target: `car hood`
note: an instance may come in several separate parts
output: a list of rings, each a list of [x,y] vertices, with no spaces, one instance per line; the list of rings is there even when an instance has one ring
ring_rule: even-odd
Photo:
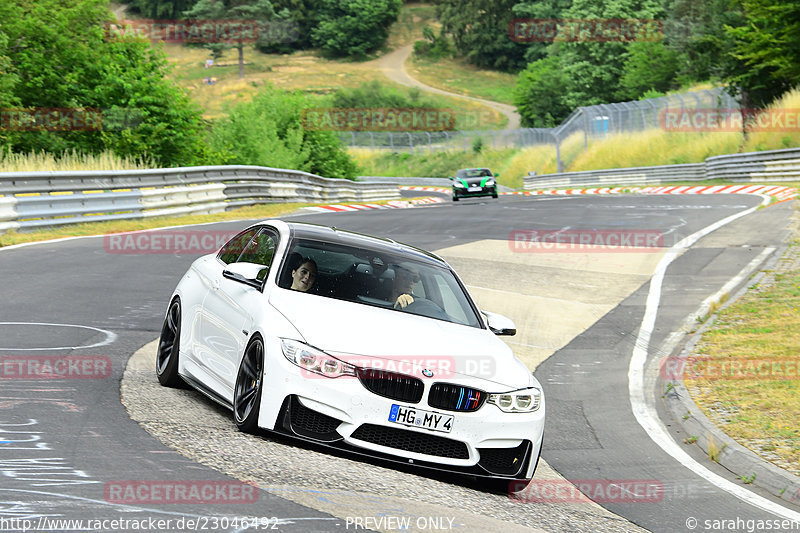
[[[486,176],[481,177],[477,177],[461,178],[459,180],[466,186],[485,186],[485,182],[494,178]]]
[[[500,392],[527,387],[534,383],[530,371],[514,355],[509,347],[488,330],[465,326],[397,311],[286,290],[276,290],[269,298],[270,304],[286,317],[303,337],[303,342],[360,367],[384,369],[424,377],[423,370],[432,371],[434,380],[455,380],[465,385],[483,388],[499,385],[505,390],[493,390],[489,392]]]

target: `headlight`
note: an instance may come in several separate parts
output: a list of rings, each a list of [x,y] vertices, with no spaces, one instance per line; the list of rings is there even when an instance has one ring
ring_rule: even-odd
[[[486,187],[490,187],[494,186],[496,182],[493,180],[487,180],[485,184]]]
[[[500,409],[505,412],[533,412],[539,409],[541,402],[542,394],[541,390],[535,387],[506,393],[490,394],[486,403],[494,404]]]
[[[460,181],[455,181],[453,182],[453,186],[456,188],[463,188],[465,187],[463,183],[459,180]]]
[[[305,370],[330,378],[336,378],[342,376],[354,376],[356,375],[354,366],[298,341],[287,339],[281,339],[281,345],[283,353],[287,360]]]

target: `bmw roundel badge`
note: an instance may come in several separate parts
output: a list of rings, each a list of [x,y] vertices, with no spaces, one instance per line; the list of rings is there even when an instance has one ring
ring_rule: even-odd
[[[424,369],[423,368],[422,373],[425,377],[432,377],[434,374],[432,370],[428,369]]]

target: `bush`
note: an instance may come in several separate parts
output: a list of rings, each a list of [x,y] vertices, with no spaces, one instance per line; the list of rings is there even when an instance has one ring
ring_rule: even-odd
[[[383,45],[387,38],[390,25],[397,20],[403,0],[321,0],[316,13],[320,22],[311,32],[312,43],[332,55],[337,56],[363,57]]]
[[[214,164],[231,164],[254,165],[300,170],[332,178],[355,179],[357,172],[355,162],[342,148],[338,139],[333,132],[305,130],[303,123],[303,110],[318,106],[318,102],[299,92],[291,93],[268,85],[250,102],[239,104],[230,111],[229,116],[215,123],[209,137],[209,145],[213,155],[210,162]]]
[[[421,58],[423,57],[435,61],[445,57],[452,57],[454,54],[454,50],[443,31],[437,37],[430,27],[426,26],[422,29],[425,40],[415,41],[413,50],[414,55]]]
[[[423,98],[419,89],[413,88],[408,90],[408,94],[403,94],[400,90],[383,86],[379,81],[375,80],[368,83],[362,83],[358,88],[342,88],[336,91],[332,97],[332,106],[339,108],[408,108],[413,107],[424,108],[437,107],[434,101]]]
[[[15,152],[48,152],[58,154],[68,151],[87,153],[113,152],[121,156],[137,157],[145,152],[163,166],[189,165],[198,163],[205,157],[202,142],[205,126],[198,108],[180,87],[166,78],[169,68],[164,51],[141,38],[128,36],[107,38],[102,27],[113,17],[106,2],[98,0],[40,0],[33,3],[16,0],[0,2],[0,106],[10,105],[33,110],[44,108],[67,108],[77,110],[101,110],[103,122],[99,129],[48,131],[43,128],[30,131],[0,131],[0,147],[6,147]]]

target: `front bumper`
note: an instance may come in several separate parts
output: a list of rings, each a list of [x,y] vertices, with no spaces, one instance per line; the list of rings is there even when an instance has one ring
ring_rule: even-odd
[[[489,187],[452,188],[452,194],[454,198],[480,197],[485,196],[497,196],[497,185]]]
[[[416,404],[379,396],[367,390],[357,378],[342,377],[334,379],[301,375],[299,369],[284,359],[287,373],[271,373],[265,377],[259,425],[264,428],[325,445],[377,458],[450,472],[503,479],[527,479],[532,478],[540,452],[545,418],[544,397],[538,410],[531,413],[506,413],[488,402],[475,412],[456,412],[430,407],[427,402],[429,389],[435,380],[424,380],[425,389],[421,401]],[[393,404],[454,416],[452,430],[448,433],[390,423],[388,419]]]

